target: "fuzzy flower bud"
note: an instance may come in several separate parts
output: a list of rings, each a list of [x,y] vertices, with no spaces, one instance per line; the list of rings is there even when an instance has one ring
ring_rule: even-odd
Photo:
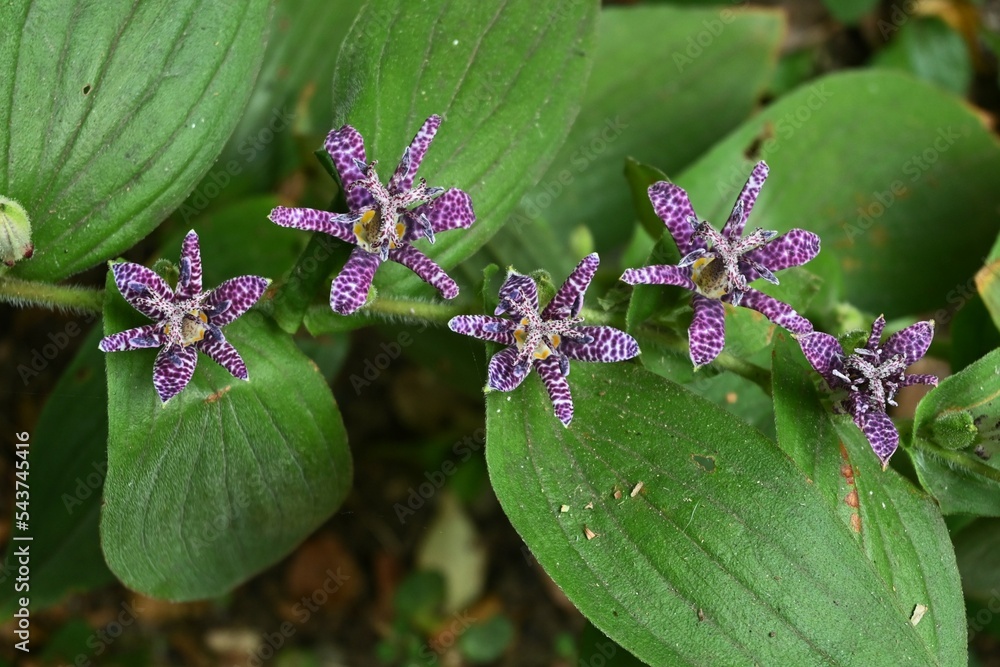
[[[13,267],[17,261],[31,257],[35,248],[31,241],[31,226],[29,218],[24,208],[17,201],[0,195],[0,260],[9,267]]]

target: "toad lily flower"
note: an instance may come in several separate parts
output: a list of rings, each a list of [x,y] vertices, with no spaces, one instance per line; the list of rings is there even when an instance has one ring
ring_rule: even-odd
[[[583,296],[599,265],[599,256],[595,253],[584,258],[566,280],[546,307],[539,313],[537,285],[532,278],[510,270],[499,292],[499,303],[494,316],[480,315],[458,316],[449,321],[449,328],[456,332],[509,346],[493,356],[489,364],[487,390],[511,391],[521,383],[533,367],[537,370],[554,405],[556,417],[567,427],[573,418],[573,405],[567,378],[570,372],[570,360],[612,362],[629,359],[639,354],[638,344],[631,336],[609,326],[581,326],[583,319],[579,314],[583,305]]]
[[[439,291],[444,298],[453,299],[459,292],[458,285],[433,261],[410,244],[414,241],[426,237],[433,244],[436,233],[457,228],[467,228],[476,220],[470,197],[463,190],[428,187],[423,179],[414,187],[414,177],[441,123],[441,117],[434,115],[426,120],[404,153],[387,186],[382,184],[375,170],[377,160],[367,164],[362,135],[354,128],[346,125],[328,135],[325,146],[339,174],[350,212],[339,214],[304,208],[275,207],[269,216],[271,221],[281,226],[325,233],[357,246],[331,287],[330,304],[333,311],[346,315],[354,312],[364,305],[375,273],[381,263],[390,260],[403,264]]]
[[[804,333],[812,330],[812,324],[786,304],[749,287],[749,283],[760,277],[778,285],[775,271],[804,264],[816,256],[821,245],[816,234],[796,228],[778,238],[777,232],[758,229],[744,237],[744,227],[769,171],[765,162],[758,162],[743,188],[721,233],[715,230],[708,222],[698,221],[685,190],[664,180],[650,186],[648,193],[656,214],[663,220],[683,257],[677,266],[661,265],[626,270],[620,279],[630,284],[665,284],[682,286],[696,293],[692,297],[694,317],[689,330],[690,356],[696,368],[711,363],[723,349],[725,336],[723,302],[752,308],[793,333]]]
[[[102,352],[113,352],[155,347],[161,347],[154,363],[153,382],[160,399],[164,403],[177,394],[187,385],[193,375],[197,361],[197,350],[202,351],[240,380],[248,380],[248,371],[238,352],[224,337],[221,328],[243,314],[260,298],[270,281],[258,276],[242,276],[225,281],[214,290],[202,292],[202,268],[198,235],[192,230],[185,236],[181,253],[178,284],[175,291],[156,273],[141,265],[125,262],[113,265],[112,269],[117,287],[127,302],[156,323],[128,330],[103,338],[98,346]]]
[[[932,339],[934,327],[933,320],[917,323],[892,335],[883,345],[880,340],[886,321],[881,314],[874,322],[865,346],[848,355],[834,336],[818,331],[796,336],[806,358],[832,390],[846,390],[846,395],[837,405],[838,410],[849,414],[865,435],[884,469],[898,445],[899,435],[893,423],[886,413],[888,405],[896,406],[894,398],[900,388],[914,384],[938,385],[934,375],[906,374],[904,369],[924,356]]]

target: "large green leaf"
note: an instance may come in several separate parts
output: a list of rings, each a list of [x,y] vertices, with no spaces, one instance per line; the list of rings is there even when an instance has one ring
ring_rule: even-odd
[[[955,286],[964,285],[981,265],[981,255],[973,251],[994,242],[1000,194],[992,175],[1000,173],[1000,144],[973,110],[956,97],[905,75],[878,70],[829,75],[784,97],[740,127],[677,180],[687,190],[698,216],[722,225],[756,158],[765,159],[772,168],[748,224],[782,232],[800,226],[822,236],[822,253],[832,253],[839,259],[846,299],[863,308],[893,317],[941,306]],[[945,229],[941,220],[961,220],[963,224]],[[828,284],[838,284],[838,276],[824,275]]]
[[[31,562],[30,594],[14,592],[18,562],[11,552],[21,543],[11,541],[3,571],[9,574],[0,600],[0,610],[12,611],[13,601],[23,596],[30,598],[32,609],[39,609],[54,604],[71,591],[85,590],[114,580],[100,550],[98,524],[102,491],[107,464],[107,398],[104,369],[104,355],[98,349],[101,328],[95,327],[55,387],[39,417],[37,429],[30,433],[26,481],[30,489],[29,526]],[[54,345],[81,333],[84,322],[72,322],[52,336]]]
[[[471,194],[478,221],[468,230],[441,234],[429,254],[447,270],[475,252],[499,229],[525,190],[536,183],[562,143],[577,112],[590,67],[596,32],[597,0],[540,4],[533,0],[501,0],[497,2],[457,3],[444,0],[386,0],[366,4],[343,44],[333,83],[334,124],[351,123],[363,134],[369,159],[379,159],[381,176],[387,179],[419,125],[432,113],[445,118],[418,174],[434,186],[459,187]],[[397,295],[428,289],[405,268],[391,264],[380,269],[376,284]]]
[[[783,14],[766,10],[734,11],[730,8],[687,9],[665,6],[604,9],[600,16],[595,64],[580,113],[567,140],[539,184],[525,198],[522,209],[530,216],[543,216],[564,234],[583,222],[591,227],[599,248],[624,243],[630,233],[629,192],[621,173],[628,156],[675,175],[750,115],[773,72],[784,31]]]
[[[578,366],[570,376],[577,417],[568,429],[557,421],[539,378],[533,373],[514,394],[491,393],[487,400],[487,459],[491,480],[501,505],[535,557],[580,610],[606,635],[650,665],[940,664],[909,620],[912,609],[903,607],[887,581],[880,577],[821,493],[773,442],[708,402],[633,364]]]
[[[935,502],[892,468],[883,471],[865,436],[847,415],[833,415],[822,404],[815,385],[816,374],[807,363],[795,341],[783,335],[776,343],[772,368],[776,425],[780,445],[813,481],[831,509],[851,528],[863,553],[871,561],[886,590],[895,596],[898,608],[908,615],[920,604],[928,610],[914,628],[938,665],[966,664],[965,611],[955,557],[945,523]]]
[[[944,513],[964,513],[988,516],[1000,516],[1000,348],[983,357],[960,372],[945,379],[921,401],[916,410],[914,426],[914,447],[910,450],[921,483],[936,497]]]
[[[194,0],[108,1],[20,0],[0,5],[0,22],[7,36],[0,43],[0,63],[4,63],[0,87],[0,192],[22,202],[34,222],[35,257],[17,267],[23,277],[54,280],[64,278],[125,250],[148,233],[179,204],[215,159],[239,118],[261,61],[269,0],[205,3]]]
[[[259,313],[252,311],[226,327],[225,334],[246,362],[251,380],[241,382],[202,354],[190,385],[163,406],[150,382],[155,349],[108,354],[109,420],[108,469],[101,525],[102,543],[109,567],[126,585],[145,594],[175,600],[211,597],[224,593],[259,570],[279,560],[332,514],[346,495],[351,479],[351,464],[344,428],[328,387],[317,368],[297,348],[291,338]],[[119,296],[109,276],[105,323],[106,334],[141,324],[142,318]]]

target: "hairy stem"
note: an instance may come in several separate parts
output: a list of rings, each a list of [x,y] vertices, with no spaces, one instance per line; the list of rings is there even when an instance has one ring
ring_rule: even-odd
[[[28,281],[10,277],[0,278],[0,301],[19,307],[33,306],[47,308],[52,310],[101,314],[103,310],[104,290],[76,286],[56,285],[48,283]]]

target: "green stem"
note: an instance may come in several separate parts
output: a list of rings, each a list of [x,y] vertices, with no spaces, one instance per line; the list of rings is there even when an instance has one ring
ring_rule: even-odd
[[[312,335],[319,335],[343,332],[367,326],[373,323],[395,320],[405,320],[443,326],[454,316],[478,312],[468,304],[462,305],[437,303],[378,296],[373,301],[358,313],[346,316],[333,313],[327,304],[311,306],[305,315],[304,322],[307,329]]]
[[[966,471],[986,478],[996,483],[1000,483],[1000,470],[984,463],[964,452],[945,449],[934,445],[918,437],[912,439],[912,446],[944,461],[952,468]]]
[[[625,328],[625,315],[623,312],[619,313],[613,313],[605,311],[583,308],[579,314],[584,320],[584,325],[610,326],[624,330]]]
[[[719,369],[732,372],[756,384],[769,396],[771,395],[771,375],[769,370],[746,361],[727,352],[723,351],[710,364]],[[665,333],[661,330],[644,325],[641,329],[643,338],[654,340],[661,345],[669,349],[685,354],[689,352],[688,342],[677,336]]]
[[[74,286],[58,285],[47,283],[28,281],[16,278],[0,278],[0,302],[6,302],[18,307],[36,306],[54,310],[101,314],[103,310],[104,290]]]

